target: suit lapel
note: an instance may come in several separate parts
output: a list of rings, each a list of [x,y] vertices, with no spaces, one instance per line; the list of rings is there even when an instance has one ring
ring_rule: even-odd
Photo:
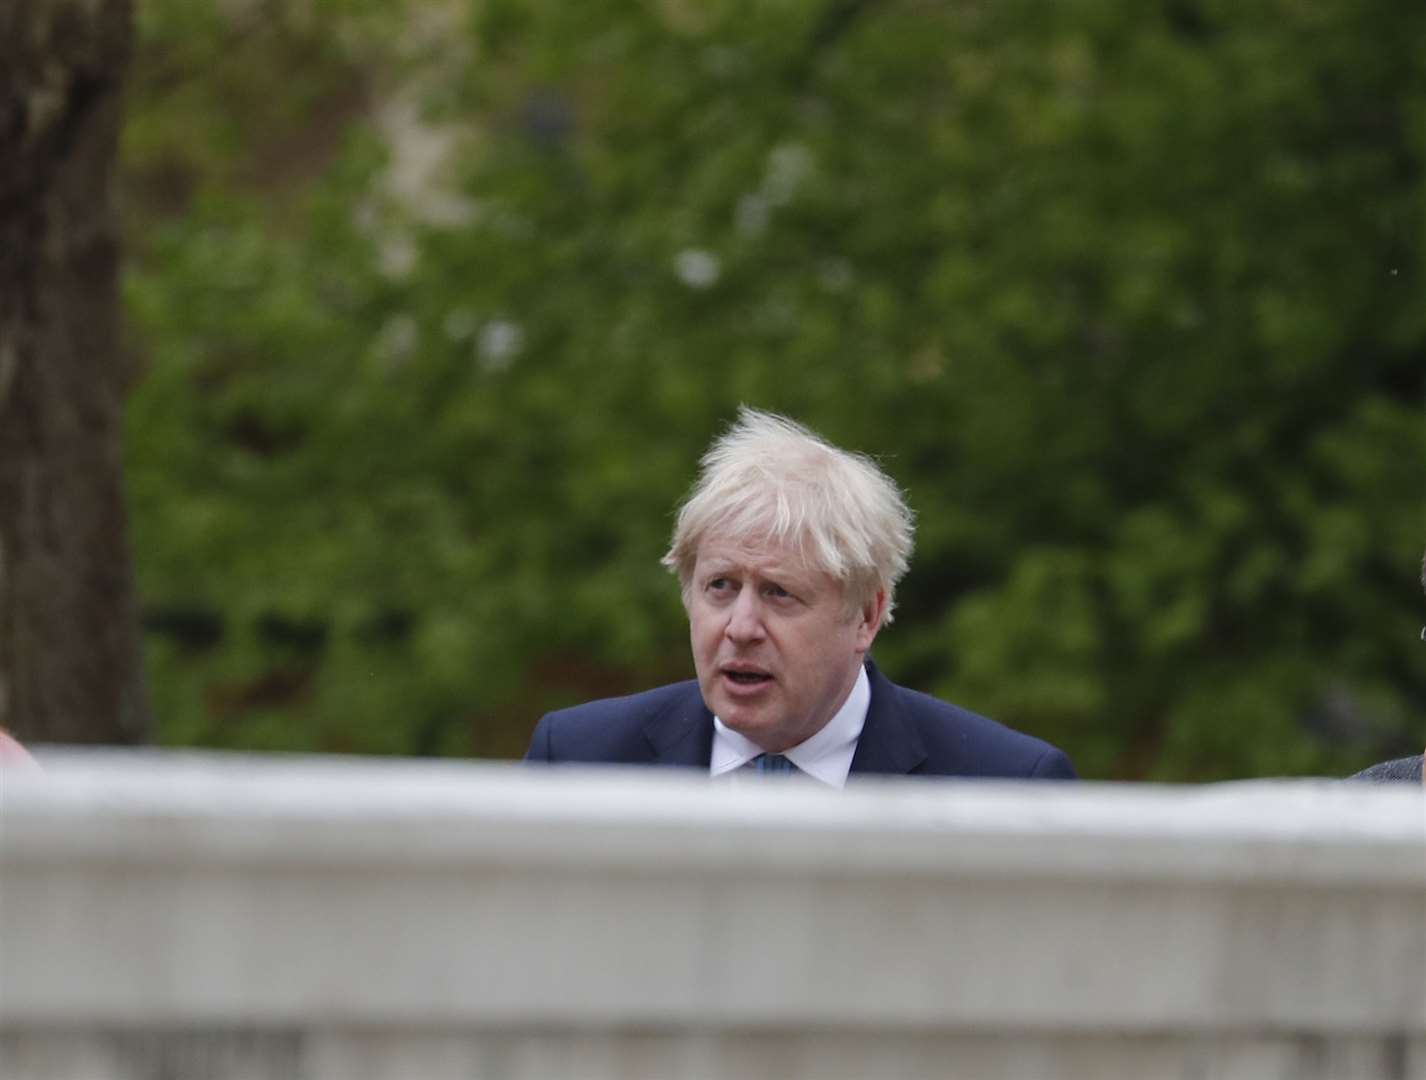
[[[643,729],[652,749],[652,764],[708,768],[710,762],[713,736],[713,718],[703,701],[695,681],[669,707],[649,719]]]
[[[928,757],[918,732],[905,714],[897,699],[897,689],[868,659],[866,666],[870,684],[871,698],[865,723],[855,751],[850,771],[854,774],[886,774],[903,775],[914,772]]]

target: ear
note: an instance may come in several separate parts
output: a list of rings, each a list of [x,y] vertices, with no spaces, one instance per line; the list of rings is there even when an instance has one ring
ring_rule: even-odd
[[[885,590],[878,590],[858,609],[857,647],[860,652],[867,652],[879,630],[885,615],[887,598]]]

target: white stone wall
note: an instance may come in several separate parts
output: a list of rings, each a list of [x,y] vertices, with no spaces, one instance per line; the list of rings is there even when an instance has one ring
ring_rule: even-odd
[[[876,780],[837,793],[791,779],[738,787],[644,770],[537,770],[517,766],[50,751],[42,778],[0,773],[0,1079],[12,1080],[458,1080],[861,1077],[954,1080],[1426,1080],[1426,794],[1404,787],[1288,782],[1185,788]]]

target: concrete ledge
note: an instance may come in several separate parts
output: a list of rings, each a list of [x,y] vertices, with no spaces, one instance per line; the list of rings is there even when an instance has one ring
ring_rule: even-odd
[[[862,1061],[869,1075],[946,1076],[930,1066],[952,1043],[968,1060],[1011,1062],[1015,1046],[1047,1063],[1098,1062],[1104,1071],[968,1071],[965,1076],[1426,1076],[1426,796],[1414,790],[1315,781],[1183,788],[875,781],[837,793],[793,780],[738,787],[646,770],[547,770],[498,765],[49,751],[42,778],[6,773],[0,780],[0,1056],[32,1064],[0,1074],[50,1079],[65,1045],[112,1056],[156,1036],[225,1046],[246,1031],[272,1060],[298,1053],[312,1076],[852,1076],[823,1066]],[[550,1065],[580,1047],[610,1067],[581,1073]],[[792,1071],[744,1069],[752,1045]],[[485,1059],[532,1065],[477,1071]],[[1257,1060],[1267,1072],[1231,1072]]]

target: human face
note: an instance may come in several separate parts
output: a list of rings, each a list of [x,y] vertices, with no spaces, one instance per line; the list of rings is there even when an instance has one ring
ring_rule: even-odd
[[[883,592],[849,615],[843,585],[826,573],[810,569],[795,550],[771,541],[752,543],[713,539],[700,544],[686,600],[694,662],[704,702],[728,726],[774,754],[803,742],[826,724],[846,700],[886,610]]]

